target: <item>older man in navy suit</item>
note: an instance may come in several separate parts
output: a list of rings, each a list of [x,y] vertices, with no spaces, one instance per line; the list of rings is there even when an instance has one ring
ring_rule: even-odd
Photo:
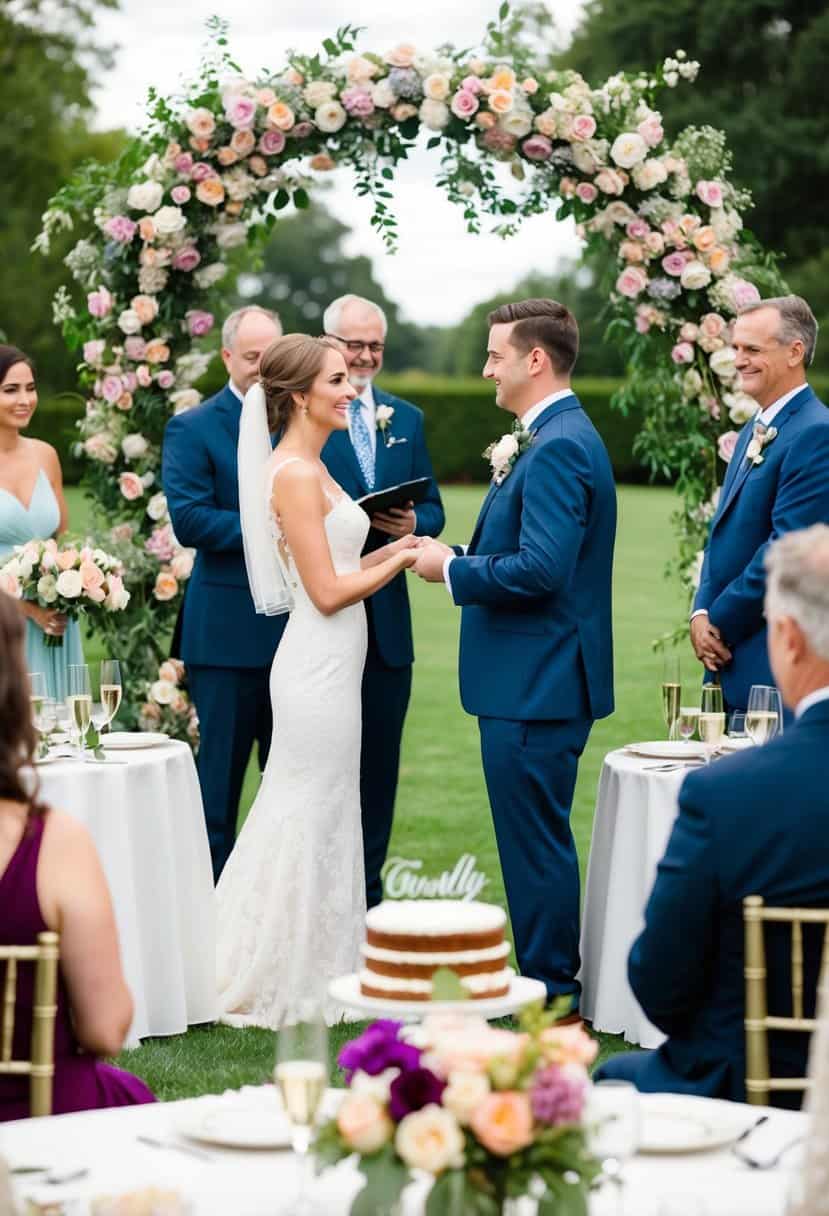
[[[806,382],[806,370],[813,359],[818,327],[807,301],[792,295],[763,301],[743,310],[736,320],[732,339],[742,388],[759,403],[758,415],[742,429],[731,459],[711,527],[691,623],[691,642],[698,658],[721,682],[728,709],[745,710],[751,685],[771,683],[763,608],[765,584],[764,556],[769,543],[781,535],[820,522],[829,523],[829,412]]]
[[[770,664],[785,703],[794,711],[795,724],[764,746],[721,759],[689,775],[681,787],[679,812],[645,914],[645,928],[630,952],[628,978],[646,1015],[669,1037],[657,1051],[621,1054],[608,1060],[598,1074],[603,1078],[632,1080],[642,1091],[666,1091],[745,1100],[743,898],[753,894],[779,906],[829,906],[829,789],[826,758],[829,747],[829,526],[817,525],[774,541],[765,555]],[[791,936],[783,926],[772,926],[766,936],[769,1014],[791,1015]],[[770,1035],[770,1066],[772,1076],[804,1076],[807,1062],[807,1035]],[[804,931],[805,1016],[813,1016],[822,940]],[[779,1093],[775,1099],[782,1105],[796,1095]]]
[[[197,407],[170,419],[164,435],[162,477],[174,531],[181,543],[198,551],[181,614],[181,653],[200,723],[201,743],[197,764],[216,880],[234,844],[239,798],[253,742],[257,741],[259,768],[265,767],[272,731],[269,678],[271,664],[287,618],[257,615],[249,589],[243,552],[238,491],[237,450],[242,400],[249,387],[257,380],[261,355],[282,332],[277,315],[253,305],[231,313],[222,329],[222,357],[230,379],[221,391]]]
[[[552,300],[530,300],[504,306],[491,313],[485,377],[496,382],[496,403],[515,417],[518,432],[500,442],[493,456],[493,480],[468,547],[424,546],[414,570],[429,581],[445,580],[455,603],[462,607],[459,671],[462,706],[479,719],[483,764],[507,894],[518,962],[522,973],[544,981],[549,997],[579,994],[579,870],[569,819],[579,760],[593,722],[613,712],[611,588],[617,500],[607,449],[569,384],[578,349],[578,327],[570,311]]]
[[[353,499],[421,477],[433,478],[423,501],[374,515],[365,551],[369,553],[392,539],[413,533],[435,537],[443,530],[445,517],[426,444],[423,413],[417,406],[380,390],[373,384],[382,367],[387,324],[383,311],[373,302],[351,294],[332,301],[322,318],[326,336],[334,339],[342,350],[357,397],[351,402],[348,431],[333,432],[320,456],[334,478]],[[370,908],[382,900],[381,874],[391,833],[398,777],[402,733],[411,690],[414,655],[410,608],[405,574],[400,575],[366,602],[368,649],[362,685],[362,742],[360,780],[367,902]]]

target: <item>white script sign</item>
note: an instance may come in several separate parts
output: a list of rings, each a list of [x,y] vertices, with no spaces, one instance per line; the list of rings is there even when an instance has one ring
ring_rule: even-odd
[[[393,857],[388,859],[383,869],[384,893],[386,898],[398,899],[429,898],[458,898],[466,900],[475,900],[489,880],[485,875],[476,869],[475,855],[463,854],[451,871],[447,870],[433,878],[417,873],[423,866],[422,860]]]

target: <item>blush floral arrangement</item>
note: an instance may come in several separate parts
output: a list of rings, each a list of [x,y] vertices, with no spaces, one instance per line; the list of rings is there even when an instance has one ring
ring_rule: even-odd
[[[391,1020],[379,1020],[341,1051],[338,1062],[346,1074],[348,1090],[335,1118],[320,1129],[313,1149],[319,1166],[328,1166],[356,1153],[366,1183],[352,1204],[351,1216],[393,1211],[413,1171],[424,1171],[434,1179],[425,1204],[426,1216],[496,1216],[509,1210],[510,1201],[529,1194],[536,1200],[538,1216],[586,1216],[588,1191],[600,1168],[587,1149],[584,1113],[590,1084],[587,1071],[598,1047],[580,1026],[555,1027],[556,1012],[533,1007],[522,1014],[519,1031],[495,1028],[473,1015],[429,1016],[415,1029]]]

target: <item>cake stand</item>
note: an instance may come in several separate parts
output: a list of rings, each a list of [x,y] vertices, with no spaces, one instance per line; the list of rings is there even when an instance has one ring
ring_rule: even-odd
[[[520,976],[512,977],[509,991],[502,996],[489,999],[442,1001],[411,1001],[387,1000],[363,995],[360,990],[359,973],[353,973],[333,980],[329,985],[328,994],[331,999],[351,1010],[371,1016],[393,1017],[403,1021],[416,1021],[432,1013],[450,1013],[475,1015],[489,1020],[509,1016],[535,1001],[546,999],[546,988],[542,981]]]

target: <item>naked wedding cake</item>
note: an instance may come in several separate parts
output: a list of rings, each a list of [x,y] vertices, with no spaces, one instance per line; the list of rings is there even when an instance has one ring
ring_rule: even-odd
[[[513,973],[506,965],[510,947],[504,936],[506,917],[502,909],[494,905],[462,900],[396,900],[384,902],[368,911],[366,917],[366,942],[362,948],[363,967],[360,973],[360,988],[363,995],[387,1000],[426,1001],[432,999],[432,975],[442,967],[455,973],[471,999],[495,998],[508,993]]]

